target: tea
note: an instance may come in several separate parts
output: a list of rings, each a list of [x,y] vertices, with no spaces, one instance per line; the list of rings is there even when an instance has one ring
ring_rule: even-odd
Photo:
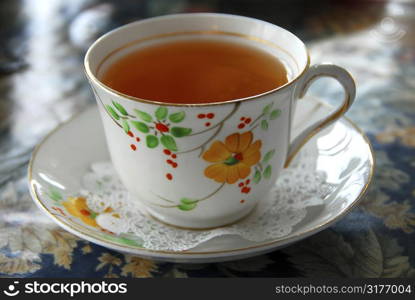
[[[124,56],[110,65],[101,77],[101,81],[111,88],[125,94],[139,98],[156,101],[174,103],[203,103],[220,102],[248,97],[260,94],[276,88],[288,82],[287,71],[281,62],[275,57],[260,49],[231,42],[194,39],[193,40],[177,41],[145,47]]]

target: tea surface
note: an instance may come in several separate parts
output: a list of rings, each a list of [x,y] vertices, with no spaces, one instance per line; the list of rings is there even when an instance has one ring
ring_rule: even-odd
[[[163,102],[176,103],[203,103],[220,102],[257,95],[284,85],[288,81],[286,69],[278,59],[262,50],[230,42],[195,39],[197,40],[176,41],[145,47],[124,56],[110,65],[100,79],[105,84],[113,89],[125,94],[139,98]]]

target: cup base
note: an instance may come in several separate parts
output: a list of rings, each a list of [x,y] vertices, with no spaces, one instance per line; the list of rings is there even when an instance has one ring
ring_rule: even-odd
[[[210,230],[235,224],[249,216],[255,209],[256,205],[255,204],[252,208],[247,211],[225,219],[221,217],[221,220],[199,221],[197,225],[187,222],[182,220],[178,220],[158,213],[150,208],[146,208],[146,210],[150,217],[151,217],[157,221],[162,223],[166,225],[185,230]]]

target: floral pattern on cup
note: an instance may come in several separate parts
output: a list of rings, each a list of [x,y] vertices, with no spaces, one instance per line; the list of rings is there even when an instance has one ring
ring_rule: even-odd
[[[258,163],[261,157],[260,149],[262,144],[261,140],[257,140],[253,143],[253,135],[251,131],[243,133],[235,133],[226,137],[225,142],[217,141],[213,142],[208,150],[203,154],[202,158],[208,162],[213,163],[205,169],[204,174],[207,177],[221,183],[225,182],[229,184],[233,184],[240,179],[245,179],[251,172],[251,167]]]
[[[158,107],[154,114],[150,114],[141,110],[134,109],[134,114],[130,114],[119,102],[112,101],[112,105],[107,104],[105,107],[107,111],[113,119],[129,136],[134,137],[134,135],[131,131],[132,126],[139,132],[145,135],[145,143],[148,148],[156,148],[160,145],[171,151],[178,151],[177,144],[175,138],[181,138],[191,134],[192,129],[173,125],[181,122],[185,119],[186,115],[184,111],[181,111],[169,114],[168,108],[162,106]],[[133,146],[132,150],[137,150]]]
[[[259,139],[255,141],[254,134],[255,129],[268,130],[270,122],[278,118],[282,110],[273,109],[274,102],[266,104],[256,118],[248,117],[241,117],[242,122],[236,127],[241,130],[246,126],[250,127],[250,131],[236,132],[226,137],[224,141],[213,140],[221,131],[226,121],[238,111],[240,104],[236,103],[232,111],[212,127],[209,123],[209,128],[196,132],[192,128],[175,126],[172,124],[184,122],[187,116],[184,111],[170,113],[167,107],[160,106],[153,112],[147,112],[133,108],[134,114],[131,114],[120,104],[112,100],[112,105],[105,105],[106,111],[116,124],[124,130],[126,134],[138,141],[142,139],[135,134],[144,135],[147,147],[154,150],[161,144],[164,148],[163,153],[170,157],[165,161],[175,169],[179,164],[175,161],[178,155],[199,150],[199,158],[211,164],[205,168],[203,175],[221,184],[206,196],[200,198],[184,197],[176,201],[157,195],[156,196],[169,204],[158,204],[159,207],[168,208],[177,208],[183,211],[190,211],[196,208],[201,201],[207,200],[217,193],[227,184],[231,185],[236,183],[240,180],[246,179],[246,181],[237,185],[240,190],[241,194],[249,194],[251,190],[250,183],[259,184],[262,178],[269,179],[272,174],[272,168],[269,162],[275,153],[275,149],[271,149],[262,156],[261,151],[263,142]],[[198,146],[188,150],[180,151],[174,138],[184,138],[210,131],[214,133]],[[212,119],[216,116],[211,113],[195,115],[197,119]],[[173,180],[173,176],[170,172],[164,175],[168,181]],[[130,145],[133,151],[137,150],[135,146]],[[132,128],[138,133],[132,132]],[[241,204],[247,202],[243,200]]]

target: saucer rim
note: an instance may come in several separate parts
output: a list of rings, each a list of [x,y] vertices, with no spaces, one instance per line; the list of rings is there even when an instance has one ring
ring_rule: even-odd
[[[28,166],[28,171],[27,176],[30,194],[33,200],[40,209],[59,226],[75,235],[99,245],[119,251],[131,253],[137,255],[142,255],[154,258],[152,255],[159,254],[164,254],[173,255],[168,258],[178,258],[184,256],[201,256],[202,259],[206,255],[216,255],[234,253],[237,255],[249,254],[249,251],[256,250],[259,252],[265,252],[270,249],[275,249],[290,244],[319,232],[328,227],[334,224],[345,216],[353,209],[357,206],[366,193],[373,179],[375,164],[375,158],[373,148],[369,139],[362,129],[357,126],[353,121],[343,115],[337,122],[343,120],[349,124],[352,128],[358,132],[367,146],[370,154],[368,158],[370,165],[368,177],[358,196],[345,208],[341,212],[331,219],[308,230],[298,232],[292,235],[253,245],[247,247],[223,250],[205,251],[199,251],[183,250],[179,251],[167,250],[157,250],[149,249],[137,246],[124,245],[97,237],[94,232],[89,233],[89,229],[78,224],[70,224],[54,215],[46,206],[40,198],[36,189],[36,186],[33,181],[33,166],[36,159],[36,155],[48,139],[58,132],[65,126],[71,123],[84,114],[94,109],[97,109],[96,105],[91,105],[84,110],[74,115],[67,120],[59,124],[47,134],[35,147],[32,153]],[[326,105],[325,103],[314,98],[313,100],[321,104]],[[158,259],[165,259],[165,256]]]

